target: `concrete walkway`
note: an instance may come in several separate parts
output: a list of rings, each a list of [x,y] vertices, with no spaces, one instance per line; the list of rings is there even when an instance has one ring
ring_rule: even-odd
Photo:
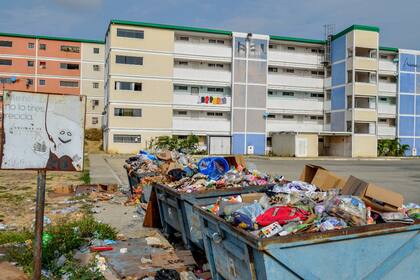
[[[91,183],[94,184],[117,184],[120,186],[128,186],[128,181],[125,169],[123,167],[125,156],[112,156],[104,154],[90,154],[89,157],[89,163]]]

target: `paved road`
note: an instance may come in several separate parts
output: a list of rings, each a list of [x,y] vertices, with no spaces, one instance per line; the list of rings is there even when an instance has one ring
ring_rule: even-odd
[[[263,159],[248,159],[247,163],[250,168],[256,168],[261,171],[283,176],[294,179],[298,178],[305,164],[313,164],[320,165],[344,177],[351,175],[386,188],[399,192],[403,194],[407,202],[413,202],[420,203],[420,159],[400,160],[307,160],[285,159],[275,159],[271,160]],[[98,155],[90,155],[90,168],[92,183],[111,183],[123,185],[128,185],[126,172],[123,167],[124,161],[128,156],[124,155]]]

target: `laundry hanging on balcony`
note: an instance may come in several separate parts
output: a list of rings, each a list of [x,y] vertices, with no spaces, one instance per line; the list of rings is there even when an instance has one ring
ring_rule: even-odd
[[[227,101],[226,97],[222,97],[204,96],[200,96],[198,102],[200,104],[215,104],[213,105],[222,104],[226,104],[227,102]]]

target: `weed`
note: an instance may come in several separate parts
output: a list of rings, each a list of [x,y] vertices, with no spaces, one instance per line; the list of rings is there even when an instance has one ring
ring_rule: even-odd
[[[26,230],[24,230],[19,232],[15,231],[0,231],[0,245],[11,243],[22,243],[28,240],[31,240],[33,236],[32,237],[32,233]]]
[[[86,184],[90,184],[91,182],[90,173],[89,175],[89,170],[85,169],[82,174],[80,178],[80,180],[81,180]]]

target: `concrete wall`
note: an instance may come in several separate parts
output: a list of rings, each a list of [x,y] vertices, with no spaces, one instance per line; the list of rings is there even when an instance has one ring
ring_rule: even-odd
[[[299,139],[306,139],[307,141],[307,157],[318,157],[318,135],[316,134],[300,134],[296,135],[296,140]]]
[[[377,157],[377,139],[376,135],[354,135],[353,138],[353,143],[352,156],[355,157]]]
[[[275,134],[273,135],[272,136],[272,151],[274,155],[279,156],[283,156],[290,157],[295,156],[295,141],[296,135],[294,134]]]

